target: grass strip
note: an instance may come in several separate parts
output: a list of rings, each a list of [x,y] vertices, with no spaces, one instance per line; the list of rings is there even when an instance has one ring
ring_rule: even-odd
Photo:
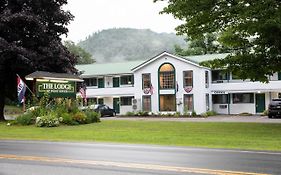
[[[33,126],[7,126],[5,122],[0,123],[0,139],[12,139],[62,141],[85,141],[89,142],[93,141],[100,142],[114,142],[125,143],[148,144],[167,145],[200,147],[219,148],[243,149],[281,151],[281,124],[261,123],[230,123],[212,122],[208,123],[190,122],[153,121],[129,121],[123,120],[121,121],[107,120],[99,123],[75,126],[63,126],[52,128],[40,128]]]

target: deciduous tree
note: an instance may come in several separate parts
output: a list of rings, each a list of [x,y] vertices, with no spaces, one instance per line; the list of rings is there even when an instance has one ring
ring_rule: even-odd
[[[182,56],[197,55],[211,54],[218,53],[222,53],[229,52],[230,49],[221,45],[218,41],[218,37],[216,34],[208,33],[204,35],[203,34],[202,38],[195,39],[193,40],[189,38],[186,39],[188,47],[186,49],[182,48],[181,47],[176,45],[175,48],[175,50],[177,54]]]
[[[67,4],[67,0],[1,0],[0,3],[0,86],[0,120],[4,120],[3,114],[4,100],[7,97],[12,98],[16,98],[16,72],[22,77],[34,71],[39,70],[58,72],[75,72],[74,64],[76,63],[76,59],[61,43],[60,35],[68,33],[66,26],[73,17],[70,12],[61,10],[63,5]]]
[[[211,33],[215,32],[221,34],[220,42],[225,45],[232,48],[231,54],[226,58],[222,60],[216,60],[203,64],[215,68],[227,68],[243,79],[250,78],[251,80],[268,81],[268,75],[271,75],[276,72],[281,71],[281,0],[260,0],[256,1],[234,0],[167,0],[168,6],[163,9],[162,13],[173,14],[175,18],[181,19],[184,23],[176,28],[179,34],[186,34],[193,39],[201,38],[206,33]],[[153,0],[157,2],[161,0]]]

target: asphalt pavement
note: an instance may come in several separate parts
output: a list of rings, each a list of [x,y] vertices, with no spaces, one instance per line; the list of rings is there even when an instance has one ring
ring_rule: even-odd
[[[96,174],[109,175],[154,174],[207,174],[230,175],[244,175],[281,174],[281,152],[256,151],[242,150],[214,149],[161,146],[141,145],[127,144],[101,143],[82,143],[31,141],[22,141],[0,140],[0,175],[14,175],[19,174],[26,175],[37,174],[42,175],[49,174],[72,175]]]

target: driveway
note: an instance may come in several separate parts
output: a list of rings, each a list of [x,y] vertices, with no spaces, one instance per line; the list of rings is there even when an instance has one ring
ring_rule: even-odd
[[[275,119],[270,119],[266,116],[246,116],[228,115],[219,115],[215,116],[211,116],[206,118],[183,118],[163,117],[162,118],[156,117],[123,117],[119,116],[115,117],[108,117],[100,118],[103,120],[136,120],[155,121],[171,121],[190,122],[239,122],[258,123],[281,123],[281,118]]]

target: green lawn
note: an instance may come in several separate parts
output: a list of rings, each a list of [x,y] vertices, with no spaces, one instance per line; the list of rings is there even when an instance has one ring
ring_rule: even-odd
[[[270,150],[281,151],[281,124],[242,123],[206,123],[184,122],[170,122],[148,121],[111,121],[107,120],[100,123],[76,126],[62,126],[55,128],[38,128],[34,126],[6,126],[6,123],[0,123],[0,139],[16,139],[62,141],[87,141],[110,142],[134,143],[147,144],[172,145],[183,146],[218,148],[252,149],[255,150]]]

